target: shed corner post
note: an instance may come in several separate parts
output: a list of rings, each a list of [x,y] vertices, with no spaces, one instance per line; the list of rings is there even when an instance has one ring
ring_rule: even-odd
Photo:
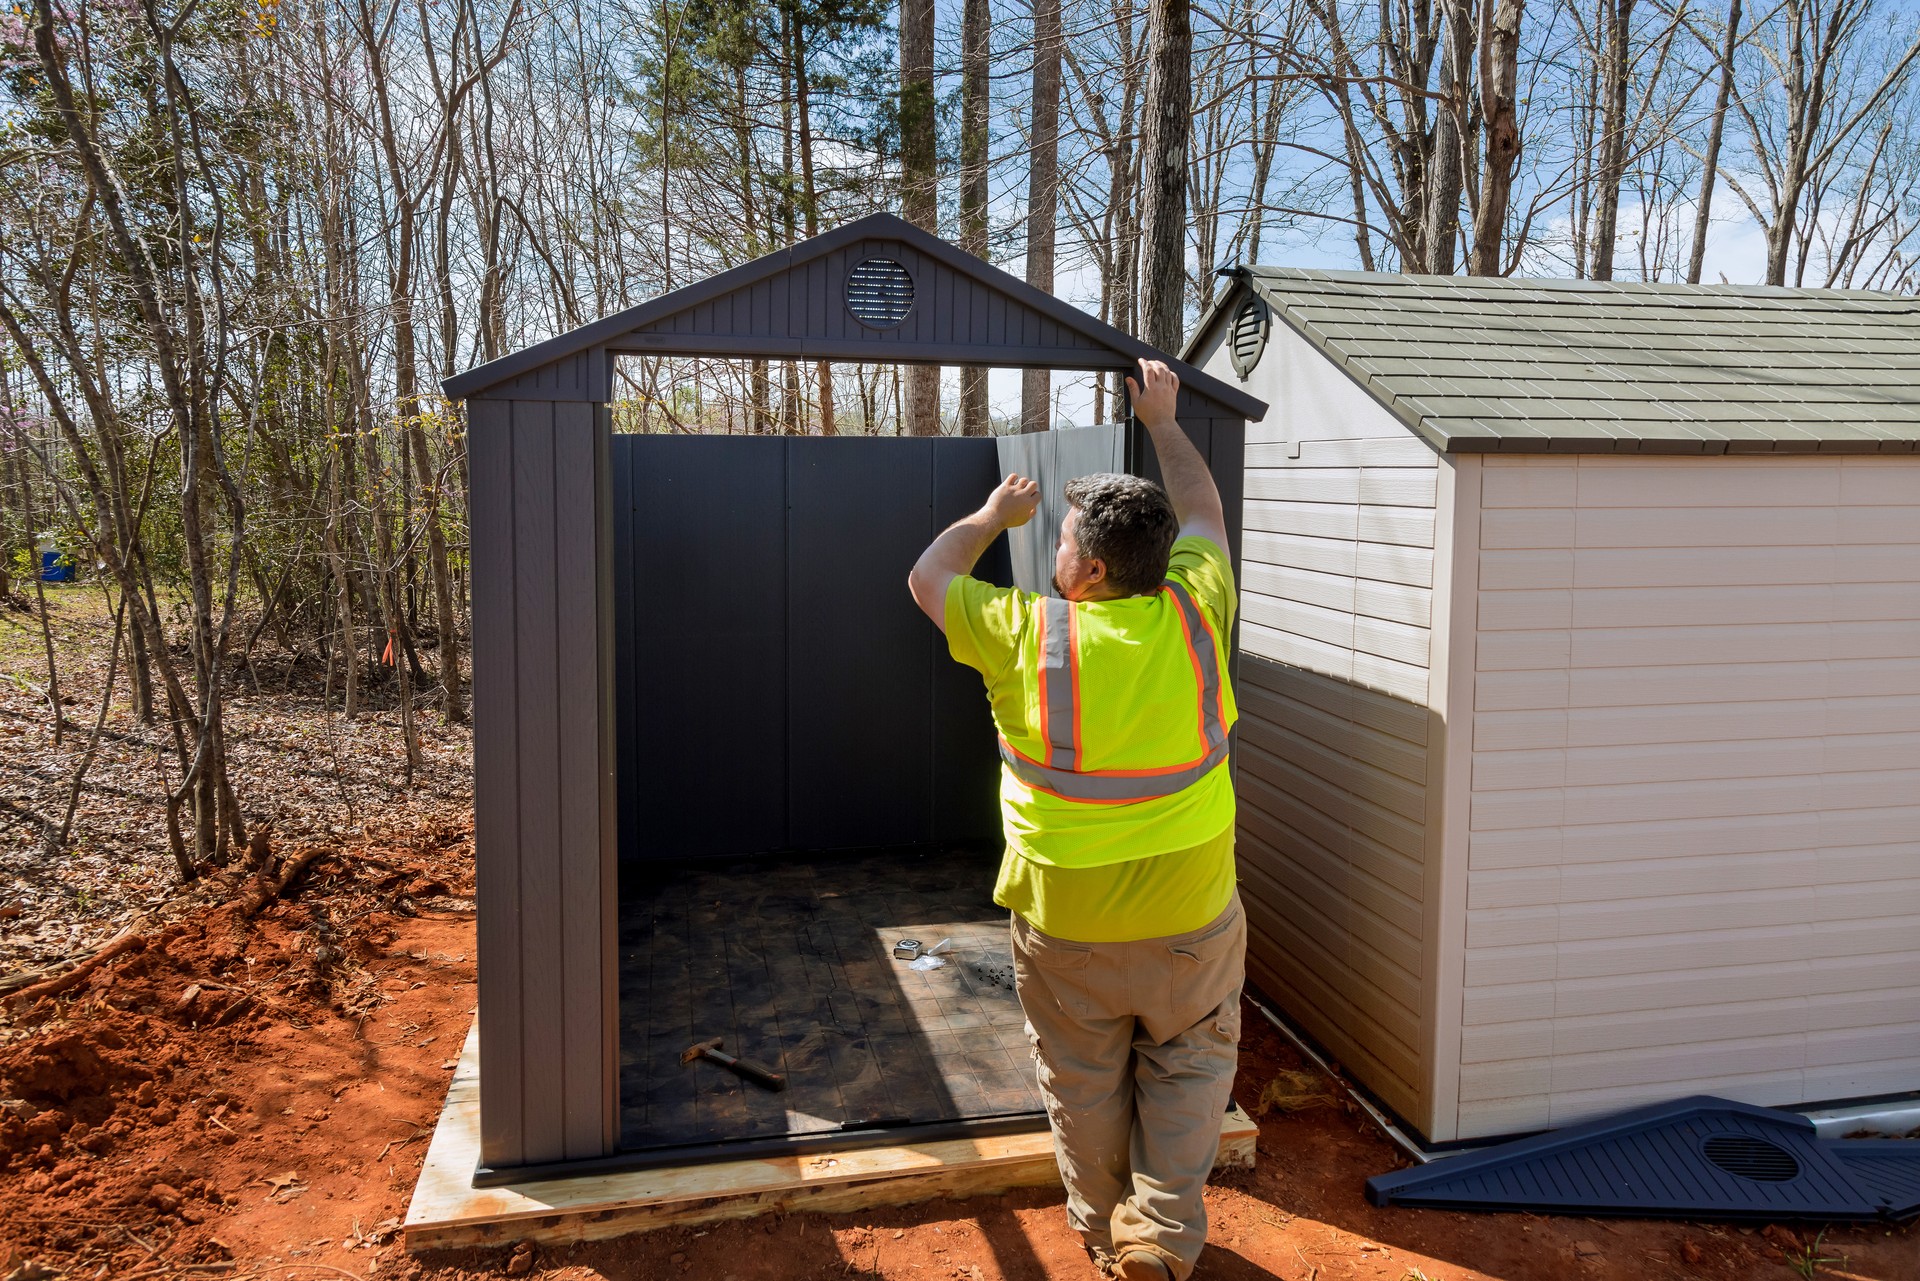
[[[480,1166],[490,1170],[611,1155],[618,1143],[617,842],[613,595],[613,516],[609,361],[597,351],[594,359],[564,361],[468,397],[473,637],[474,792],[478,983]]]
[[[1481,508],[1480,454],[1447,454],[1439,461],[1430,624],[1429,723],[1423,856],[1421,1071],[1420,1092],[1424,1115],[1408,1118],[1430,1142],[1446,1142],[1461,1137],[1460,1096],[1465,987],[1467,882],[1476,655],[1475,639]]]

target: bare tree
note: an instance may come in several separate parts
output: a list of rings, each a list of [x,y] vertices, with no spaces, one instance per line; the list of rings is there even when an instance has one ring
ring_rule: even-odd
[[[988,253],[989,106],[991,13],[988,0],[964,0],[962,26],[962,111],[960,149],[959,247],[983,259]],[[983,367],[966,367],[961,370],[960,431],[965,436],[990,435],[988,416],[988,371]]]
[[[1033,0],[1033,65],[1030,95],[1030,128],[1025,234],[1025,280],[1032,286],[1051,293],[1053,287],[1059,201],[1059,156],[1062,65],[1062,17],[1060,0]],[[1025,433],[1046,430],[1051,424],[1051,376],[1046,369],[1023,370],[1020,430]]]
[[[1189,0],[1151,0],[1149,7],[1149,65],[1144,112],[1143,191],[1141,230],[1141,337],[1163,351],[1177,351],[1183,338],[1186,282],[1187,162],[1191,109],[1191,69],[1192,35]]]
[[[899,115],[901,136],[902,212],[906,220],[931,232],[938,233],[936,112],[933,67],[935,25],[933,0],[903,0],[900,21],[900,72]],[[939,367],[916,365],[906,371],[903,433],[916,436],[930,436],[940,434]]]

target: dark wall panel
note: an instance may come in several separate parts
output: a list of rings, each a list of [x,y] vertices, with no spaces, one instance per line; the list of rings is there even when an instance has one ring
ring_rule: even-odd
[[[918,842],[929,838],[932,809],[929,624],[905,588],[909,569],[933,535],[933,440],[861,438],[788,440],[788,658],[790,682],[788,844],[798,849]]]
[[[614,439],[615,454],[626,461],[633,551],[620,584],[632,614],[631,657],[619,673],[623,697],[630,702],[633,739],[621,756],[632,799],[622,818],[622,859],[675,859],[783,848],[786,843],[787,715],[786,482],[783,441],[764,438],[625,436]]]

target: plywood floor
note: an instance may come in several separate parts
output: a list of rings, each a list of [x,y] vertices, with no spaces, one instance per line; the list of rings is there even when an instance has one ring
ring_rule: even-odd
[[[623,867],[621,918],[621,1146],[644,1150],[864,1127],[1039,1113],[1042,1109],[1012,978],[1006,913],[990,903],[997,854],[977,851],[882,851],[864,854],[718,861],[673,868]],[[709,1062],[679,1063],[689,1043],[722,1036],[727,1051],[786,1074],[788,1090],[773,1094]],[[918,971],[891,956],[892,943],[903,938],[955,944],[942,968]]]

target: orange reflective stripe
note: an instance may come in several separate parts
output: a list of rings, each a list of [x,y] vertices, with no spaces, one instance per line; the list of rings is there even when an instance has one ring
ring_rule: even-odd
[[[1107,804],[1129,803],[1171,795],[1190,786],[1227,759],[1229,748],[1225,729],[1224,688],[1213,630],[1185,587],[1173,579],[1163,585],[1176,610],[1196,680],[1196,709],[1201,751],[1195,759],[1170,766],[1130,770],[1079,770],[1082,749],[1077,612],[1072,602],[1042,597],[1038,633],[1039,737],[1047,758],[1044,762],[1028,756],[1000,737],[1001,756],[1010,772],[1030,788],[1069,800]]]

